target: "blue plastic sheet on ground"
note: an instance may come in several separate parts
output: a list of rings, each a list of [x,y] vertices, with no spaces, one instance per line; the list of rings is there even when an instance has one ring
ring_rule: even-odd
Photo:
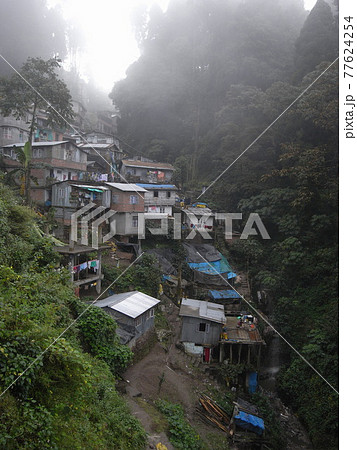
[[[237,426],[241,428],[246,430],[251,431],[259,435],[263,434],[265,428],[263,419],[260,418],[251,414],[246,413],[240,410],[239,414],[234,417],[235,423]]]
[[[217,300],[218,299],[237,299],[242,298],[236,291],[232,290],[210,290],[209,292],[209,296],[213,299]]]

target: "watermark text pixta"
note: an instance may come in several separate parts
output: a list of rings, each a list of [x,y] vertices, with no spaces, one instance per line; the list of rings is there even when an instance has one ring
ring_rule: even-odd
[[[137,235],[139,239],[145,239],[148,231],[151,235],[162,236],[170,236],[174,239],[179,240],[183,238],[191,241],[196,235],[200,235],[204,239],[212,239],[210,232],[214,231],[214,227],[218,224],[223,226],[225,239],[230,241],[233,237],[233,222],[242,220],[242,213],[222,213],[208,214],[203,212],[199,215],[186,211],[175,213],[171,216],[163,213],[119,213],[113,210],[105,211],[105,207],[98,207],[92,202],[71,215],[71,241],[76,242],[80,241],[84,245],[89,245],[89,229],[91,229],[92,247],[98,248],[99,243],[107,241],[115,235]],[[260,235],[262,239],[271,239],[258,213],[251,212],[238,238],[247,239],[251,236],[256,236]],[[103,236],[101,231],[104,224],[109,224],[110,232]],[[77,235],[80,228],[80,237]]]

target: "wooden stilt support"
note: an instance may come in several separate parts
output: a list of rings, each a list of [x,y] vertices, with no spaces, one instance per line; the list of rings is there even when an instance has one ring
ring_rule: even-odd
[[[223,350],[224,348],[224,344],[222,343],[220,343],[219,356],[219,362],[221,363],[223,362],[224,354]]]

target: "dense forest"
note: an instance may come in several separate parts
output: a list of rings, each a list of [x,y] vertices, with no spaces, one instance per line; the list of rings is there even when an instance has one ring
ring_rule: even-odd
[[[215,209],[228,212],[259,213],[271,236],[271,240],[252,239],[235,243],[231,251],[235,261],[249,265],[254,290],[264,290],[273,304],[273,323],[290,342],[335,389],[338,384],[338,282],[337,277],[338,129],[338,66],[334,63],[338,49],[336,3],[319,0],[308,15],[301,0],[252,0],[248,2],[232,0],[171,0],[166,14],[154,6],[147,15],[136,15],[136,30],[142,57],[127,70],[127,78],[116,83],[110,95],[121,115],[118,133],[133,147],[150,158],[175,163],[177,184],[197,198],[204,186],[208,186],[236,159],[236,163],[200,197]],[[297,413],[307,428],[316,448],[337,448],[337,393],[290,349],[283,347],[284,368],[280,373],[279,394]],[[244,154],[240,155],[287,107],[286,112]]]

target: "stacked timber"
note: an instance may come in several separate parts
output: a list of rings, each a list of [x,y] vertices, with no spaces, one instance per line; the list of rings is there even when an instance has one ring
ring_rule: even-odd
[[[229,432],[230,417],[216,402],[206,395],[202,394],[199,400],[202,408],[197,408],[197,412],[200,418],[205,421],[215,425],[223,431],[227,433]]]

